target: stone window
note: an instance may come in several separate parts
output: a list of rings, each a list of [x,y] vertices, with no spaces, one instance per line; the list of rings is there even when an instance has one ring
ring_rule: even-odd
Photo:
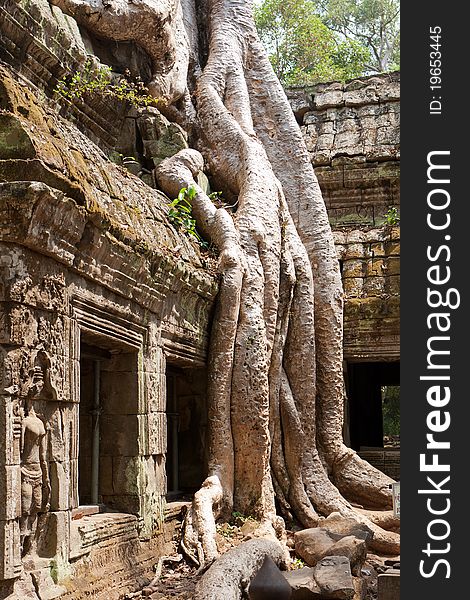
[[[389,362],[347,362],[347,387],[349,422],[349,433],[351,446],[356,450],[364,450],[368,448],[384,448],[384,401],[392,395],[392,388],[395,388],[393,394],[396,396],[400,381],[400,364],[398,360]]]
[[[168,436],[167,467],[168,497],[172,498],[196,491],[206,477],[207,469],[206,442],[207,416],[206,391],[206,371],[202,368],[179,368],[167,363],[167,418]]]
[[[89,505],[135,514],[139,513],[139,499],[136,489],[136,482],[138,475],[135,468],[136,458],[139,454],[139,421],[138,352],[121,347],[111,340],[82,334],[80,345],[80,388],[79,421],[78,484],[78,501],[80,506]]]

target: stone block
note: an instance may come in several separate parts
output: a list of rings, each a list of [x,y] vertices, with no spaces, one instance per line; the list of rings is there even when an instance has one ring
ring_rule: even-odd
[[[107,373],[132,373],[137,370],[138,354],[137,352],[122,352],[112,356],[112,359],[101,362],[101,370],[102,374]]]
[[[313,112],[306,112],[304,116],[303,123],[304,125],[309,126],[314,126],[315,130],[316,130],[321,117],[315,113]]]
[[[11,582],[10,588],[7,593],[9,594],[5,596],[4,595],[0,596],[4,600],[38,600],[36,589],[33,583],[30,573],[24,573],[16,580]],[[0,586],[0,595],[4,590]]]
[[[314,96],[314,104],[317,110],[322,109],[333,107],[340,106],[344,103],[343,92],[342,90],[333,90],[329,91],[325,91],[321,93]]]
[[[400,140],[399,135],[399,129],[390,127],[390,123],[387,123],[388,127],[380,127],[377,131],[377,142],[376,140],[377,145],[391,145],[398,146]]]
[[[250,582],[248,590],[248,597],[252,600],[266,600],[270,599],[285,600],[291,598],[291,589],[288,583],[278,567],[269,555],[266,555],[260,568]]]
[[[14,466],[7,466],[3,467],[3,471],[0,475],[1,479],[0,492],[0,520],[5,521],[17,518],[21,515],[21,473],[19,464]]]
[[[166,493],[167,486],[166,463],[166,455],[159,455],[153,457],[155,467],[156,487],[162,494]]]
[[[360,133],[356,131],[346,131],[348,132],[339,133],[335,135],[334,142],[334,150],[336,154],[339,149],[343,152],[347,149],[350,155],[356,155],[362,153],[362,148],[360,136]]]
[[[392,569],[384,573],[378,575],[378,600],[400,600],[400,571]]]
[[[356,113],[360,119],[364,119],[368,117],[372,118],[372,123],[374,123],[376,117],[380,111],[380,106],[374,105],[367,105],[359,106],[355,108]]]
[[[333,134],[336,132],[335,127],[335,123],[332,121],[327,120],[327,121],[320,122],[318,130],[320,134]]]
[[[361,141],[364,145],[364,152],[368,148],[374,148],[377,141],[377,130],[375,127],[375,123],[373,119],[369,119],[374,123],[374,127],[368,127],[369,123],[364,123],[360,134],[361,136]],[[375,173],[375,177],[377,177],[377,173]]]
[[[101,401],[104,414],[121,415],[134,415],[139,413],[139,380],[137,372],[111,371],[104,371],[101,377]]]
[[[386,256],[385,246],[383,242],[374,242],[370,244],[370,250],[374,258],[382,258]]]
[[[142,478],[142,472],[141,457],[113,457],[113,495],[138,495],[142,490],[141,480]]]
[[[296,554],[304,560],[307,565],[313,566],[323,557],[330,547],[332,547],[339,536],[334,537],[326,530],[319,527],[315,528],[310,528],[299,531],[294,534],[295,548]]]
[[[19,576],[22,571],[22,565],[20,553],[20,534],[18,520],[0,520],[0,580],[12,579]]]
[[[161,455],[166,453],[167,445],[167,419],[165,413],[150,413],[148,416],[148,435],[149,441],[148,454],[155,455]]]
[[[306,145],[308,153],[309,152],[314,152],[315,150],[318,138],[318,135],[316,131],[305,131],[303,135]],[[308,127],[307,130],[311,129],[311,127]]]
[[[366,257],[368,254],[368,248],[366,244],[360,243],[351,243],[346,246],[344,258],[347,260],[350,259],[357,259]]]
[[[38,542],[40,555],[43,557],[53,558],[60,554],[63,558],[65,553],[68,554],[68,550],[70,537],[70,511],[59,511],[57,512],[48,512],[46,516],[46,524],[43,533],[40,537]]]
[[[50,500],[51,510],[56,510],[61,511],[71,509],[71,496],[70,498],[71,483],[70,462],[54,462],[50,463],[49,472],[51,488],[51,496]]]
[[[314,154],[312,158],[312,163],[315,167],[321,165],[326,165],[330,163],[331,159],[331,154],[329,150],[320,150],[316,149]]]
[[[400,242],[394,241],[386,241],[384,245],[385,253],[386,256],[400,256]]]
[[[101,494],[107,495],[111,495],[114,493],[113,486],[113,457],[109,456],[100,456],[99,475],[99,489]],[[89,471],[91,474],[91,465]]]
[[[366,277],[383,277],[385,272],[385,263],[383,259],[378,258],[374,258],[367,261],[366,266]]]
[[[127,515],[141,515],[143,500],[143,496],[133,495],[126,495],[122,494],[120,495],[115,495],[107,496],[103,495],[103,503],[112,510],[116,510]]]
[[[366,232],[359,229],[355,229],[350,231],[347,233],[347,243],[349,244],[358,243],[362,243],[367,241],[367,234]]]
[[[33,347],[39,345],[38,332],[38,317],[28,307],[13,305],[10,310],[9,314],[10,324],[10,336],[9,343],[21,346]]]
[[[346,118],[341,120],[332,128],[332,132],[338,133],[353,132],[358,132],[358,122],[356,118]]]
[[[385,282],[385,278],[382,276],[371,276],[365,278],[364,281],[363,292],[369,296],[378,296],[384,293]]]
[[[378,95],[376,89],[369,87],[364,89],[351,91],[351,90],[344,92],[344,101],[346,106],[355,106],[353,107],[374,103],[378,101]]]
[[[328,518],[321,520],[321,527],[333,533],[341,534],[343,536],[353,535],[357,537],[365,540],[368,542],[372,540],[373,534],[372,530],[367,525],[358,523],[355,519],[345,517],[337,513],[331,513]]]
[[[49,568],[36,571],[31,572],[31,576],[38,595],[40,600],[53,600],[59,597],[68,590],[62,586],[56,585],[51,576]]]
[[[316,527],[296,532],[294,536],[296,553],[310,566],[314,566],[323,558],[329,556],[345,556],[349,560],[352,572],[356,575],[360,575],[360,571],[366,559],[367,549],[366,537],[361,529],[356,529],[357,537],[354,533],[347,535],[329,531],[320,527]]]
[[[394,295],[399,295],[400,293],[400,277],[399,275],[395,275],[393,276],[389,276],[386,278],[385,289],[386,293],[388,293]]]
[[[362,295],[363,287],[363,278],[359,277],[355,278],[350,277],[343,280],[343,285],[344,291],[346,298],[351,297],[359,297]]]
[[[313,576],[313,568],[309,567],[303,567],[303,568],[291,571],[283,572],[284,576],[290,585],[292,590],[291,600],[310,600],[319,599],[321,591]]]
[[[324,134],[319,136],[317,142],[316,147],[316,151],[332,150],[331,149],[335,141],[335,137],[334,134]]]
[[[164,412],[166,408],[166,386],[165,375],[158,371],[156,372],[146,372],[144,375],[144,387],[147,398],[147,406],[149,412]]]
[[[364,276],[365,265],[363,261],[358,259],[352,259],[348,260],[344,260],[343,267],[342,275],[343,279],[352,277],[356,278]]]
[[[5,287],[3,284],[0,288],[0,344],[9,344],[11,336],[10,331],[10,323],[9,312],[10,308],[8,303],[4,301],[5,291]],[[0,281],[5,280],[4,269],[0,269]],[[0,252],[4,252],[4,248],[0,244]],[[1,352],[4,354],[5,350]],[[2,387],[2,393],[3,391],[3,385]]]
[[[400,259],[397,257],[391,257],[387,259],[386,264],[386,275],[390,276],[399,275],[400,275]]]
[[[107,415],[103,414],[100,419],[101,429],[101,454],[111,456],[136,456],[139,452],[139,428],[138,417],[135,415]]]
[[[0,395],[0,463],[9,466],[20,464],[20,446],[21,424],[21,419],[18,414],[20,404],[9,395]],[[1,392],[5,391],[5,380],[2,381],[2,369],[6,366],[3,362],[5,359],[5,354],[0,351],[0,380]]]
[[[360,576],[361,569],[366,559],[367,553],[367,545],[365,540],[357,537],[354,535],[350,535],[342,538],[335,543],[323,553],[323,556],[345,556],[349,561],[351,569],[353,575]]]
[[[66,460],[66,441],[64,438],[64,432],[65,428],[64,423],[65,420],[62,415],[62,411],[56,410],[48,420],[49,444],[50,454],[49,458],[55,461],[62,461]]]
[[[337,244],[345,245],[346,243],[346,233],[341,231],[332,231],[333,235],[334,243]]]
[[[332,556],[324,558],[313,568],[315,581],[321,589],[321,594],[328,598],[338,600],[352,600],[355,591],[348,558],[341,556]]]

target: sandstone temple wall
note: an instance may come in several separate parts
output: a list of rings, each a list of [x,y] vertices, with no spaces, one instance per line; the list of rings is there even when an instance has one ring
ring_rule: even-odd
[[[326,204],[341,266],[345,297],[345,338],[344,351],[346,360],[389,360],[399,360],[399,272],[400,238],[398,222],[392,217],[395,209],[399,215],[400,102],[400,83],[399,72],[384,75],[367,77],[345,83],[320,84],[311,88],[291,88],[287,94],[301,127]]]
[[[344,354],[346,398],[345,435],[348,442],[373,464],[395,478],[399,478],[399,450],[383,448],[381,387],[399,385],[400,335],[400,232],[399,224],[400,94],[400,76],[399,72],[362,78],[344,83],[321,84],[308,88],[290,88],[287,93],[305,139],[327,208],[342,273],[345,303],[344,318]],[[308,214],[302,213],[301,218],[308,219]]]
[[[5,1],[0,8],[0,402],[0,599],[91,598],[112,600],[152,579],[152,568],[172,535],[164,518],[167,483],[167,370],[183,375],[203,395],[207,345],[210,318],[218,282],[196,244],[181,234],[167,221],[168,199],[150,185],[147,170],[140,179],[114,163],[112,149],[127,142],[130,153],[140,141],[143,161],[156,162],[187,144],[182,129],[170,123],[156,110],[126,112],[122,104],[91,98],[73,104],[65,100],[59,102],[52,92],[60,77],[83,64],[93,43],[74,21],[44,0]],[[98,418],[101,433],[97,447],[93,432]],[[99,405],[94,405],[97,384]],[[96,456],[100,468],[92,466]]]

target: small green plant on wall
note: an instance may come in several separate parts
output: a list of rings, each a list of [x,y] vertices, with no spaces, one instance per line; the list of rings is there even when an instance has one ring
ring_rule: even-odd
[[[83,68],[63,77],[58,83],[54,91],[61,96],[73,102],[82,99],[85,95],[108,97],[127,102],[134,107],[145,107],[151,105],[160,105],[163,101],[150,95],[148,89],[139,77],[132,78],[131,73],[127,70],[124,76],[119,79],[113,76],[112,68],[106,65],[97,65],[89,58]]]
[[[385,214],[385,218],[386,224],[391,225],[391,226],[398,225],[400,221],[400,217],[397,208],[391,206]]]
[[[170,208],[168,214],[170,222],[178,229],[180,229],[196,240],[200,247],[204,249],[208,249],[209,245],[200,235],[196,229],[196,222],[192,215],[192,201],[197,193],[195,187],[191,186],[189,188],[183,187],[179,192],[177,198],[170,203]]]

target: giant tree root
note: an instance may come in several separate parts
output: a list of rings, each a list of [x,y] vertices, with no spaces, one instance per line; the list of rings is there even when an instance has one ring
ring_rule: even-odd
[[[219,248],[220,291],[212,326],[208,363],[208,475],[187,516],[183,545],[198,565],[210,562],[217,556],[215,520],[229,517],[233,509],[253,517],[282,537],[282,521],[276,514],[277,506],[285,518],[294,518],[307,528],[316,525],[321,517],[336,512],[368,525],[374,532],[374,548],[383,553],[397,554],[400,536],[383,528],[395,525],[390,519],[355,509],[348,500],[372,509],[391,508],[391,480],[343,445],[342,296],[341,276],[325,205],[297,123],[260,43],[253,22],[251,0],[205,0],[197,4],[200,20],[208,34],[208,48],[202,47],[204,69],[192,69],[196,119],[195,131],[199,151],[185,150],[162,162],[155,172],[159,187],[173,199],[181,188],[194,186],[193,211],[200,232]],[[90,0],[54,0],[96,33],[118,39],[133,39],[145,47],[154,60],[154,83],[170,101],[183,93],[181,73],[188,68],[188,36],[177,36],[182,21],[190,35],[193,60],[198,37],[193,0],[181,2],[187,18],[182,20],[180,3],[172,0],[142,0],[138,2]],[[195,181],[205,162],[213,184],[236,203],[234,214],[216,207]],[[146,18],[154,7],[156,18]],[[133,19],[140,9],[143,19]]]
[[[243,543],[227,552],[214,562],[201,578],[196,586],[194,600],[214,600],[218,599],[229,600],[240,600],[244,591],[253,577],[261,566],[266,556],[270,556],[276,564],[281,565],[288,559],[285,549],[280,543],[273,540],[261,539],[254,539]]]

